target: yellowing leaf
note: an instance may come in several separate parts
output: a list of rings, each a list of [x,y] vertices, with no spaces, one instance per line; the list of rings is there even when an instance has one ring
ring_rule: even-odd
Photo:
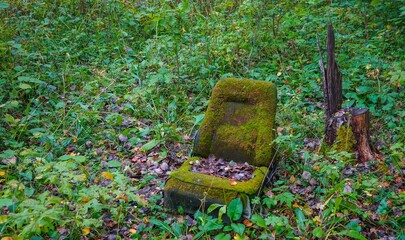
[[[88,228],[84,228],[83,227],[82,232],[84,235],[88,235],[90,233],[90,229]]]
[[[313,169],[315,171],[319,171],[320,167],[318,166],[314,166]]]
[[[319,226],[321,222],[321,220],[319,216],[316,216],[312,219],[316,225],[317,226]]]
[[[105,179],[109,180],[113,180],[114,178],[113,174],[112,174],[109,172],[102,172],[101,174]]]
[[[305,215],[310,216],[313,214],[313,211],[311,207],[307,204],[305,204],[302,210],[303,211]]]
[[[4,171],[0,171],[0,176],[5,176],[6,174],[6,172]]]
[[[6,215],[1,215],[0,218],[0,224],[3,224],[7,222],[8,216]]]
[[[122,195],[121,197],[127,204],[129,202],[128,197],[126,195]]]
[[[90,198],[86,196],[82,196],[81,198],[81,202],[86,203],[90,201],[91,199]]]
[[[293,183],[294,183],[296,179],[295,178],[293,175],[290,177],[290,182]]]
[[[131,228],[130,230],[129,228],[129,232],[133,234],[136,234],[137,231],[136,230]]]
[[[299,206],[297,202],[296,201],[293,205],[294,208],[299,208]]]

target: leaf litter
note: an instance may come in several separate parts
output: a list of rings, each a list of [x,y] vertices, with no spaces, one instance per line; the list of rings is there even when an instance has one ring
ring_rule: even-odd
[[[227,178],[231,180],[241,181],[245,181],[253,178],[254,176],[253,172],[257,168],[251,165],[246,162],[242,163],[238,163],[233,161],[226,161],[221,158],[217,158],[212,154],[207,158],[199,158],[198,160],[190,162],[191,166],[192,164],[191,171],[193,172],[216,176]]]

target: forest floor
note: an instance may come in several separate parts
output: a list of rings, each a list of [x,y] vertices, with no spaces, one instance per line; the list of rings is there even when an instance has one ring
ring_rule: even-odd
[[[401,0],[328,2],[324,1],[164,1],[88,0],[22,1],[2,0],[0,4],[0,207],[0,239],[284,239],[405,239],[405,186],[405,111],[404,30],[405,13]],[[278,98],[274,146],[277,150],[278,164],[271,182],[265,185],[262,194],[250,200],[253,207],[251,219],[242,218],[240,198],[225,206],[211,206],[229,217],[231,224],[225,224],[219,217],[198,211],[193,215],[186,215],[181,209],[173,211],[164,207],[162,189],[169,174],[191,156],[193,138],[200,125],[216,82],[226,77],[245,78],[272,82],[277,86]],[[364,164],[357,163],[355,153],[338,151],[324,145],[325,116],[322,92],[322,82],[316,38],[325,45],[327,26],[331,21],[334,25],[336,40],[336,58],[343,77],[343,107],[366,107],[371,112],[371,139],[376,158]]]

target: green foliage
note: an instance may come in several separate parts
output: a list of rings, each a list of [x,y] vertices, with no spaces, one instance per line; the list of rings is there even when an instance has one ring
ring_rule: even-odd
[[[242,202],[240,198],[235,198],[237,199],[232,200],[229,204],[227,208],[227,214],[229,218],[231,221],[235,221],[239,219],[242,215],[243,211],[243,206]]]
[[[404,93],[404,7],[402,1],[268,1],[121,1],[103,0],[35,1],[0,1],[0,206],[0,235],[21,238],[80,238],[89,228],[88,238],[106,238],[113,222],[118,237],[144,238],[183,237],[190,234],[197,238],[229,239],[239,237],[262,238],[383,238],[404,236],[404,195],[397,186],[403,184],[405,128]],[[272,188],[264,189],[266,195],[252,200],[255,204],[251,221],[253,226],[241,223],[240,203],[235,201],[231,206],[213,206],[220,211],[218,218],[199,213],[195,215],[196,225],[170,219],[159,204],[163,196],[158,193],[146,200],[136,192],[156,181],[157,175],[148,173],[135,181],[127,176],[131,167],[124,163],[139,154],[156,162],[176,154],[170,146],[174,143],[184,143],[184,135],[191,136],[201,123],[212,88],[218,80],[227,77],[262,79],[276,84],[278,95],[276,148],[281,160]],[[331,150],[324,146],[311,152],[302,145],[304,138],[322,139],[324,126],[322,86],[318,63],[319,58],[315,40],[317,33],[323,46],[326,38],[326,26],[330,21],[334,24],[336,39],[336,57],[343,75],[344,106],[368,107],[371,114],[372,142],[382,141],[381,157],[364,170],[347,159],[354,159],[352,153]],[[226,216],[233,221],[228,227],[221,219]],[[137,231],[124,234],[116,229],[133,229]],[[351,166],[359,171],[350,176]]]

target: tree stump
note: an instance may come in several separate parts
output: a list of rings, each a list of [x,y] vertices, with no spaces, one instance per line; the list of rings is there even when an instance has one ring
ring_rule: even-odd
[[[328,25],[327,50],[327,68],[324,67],[322,55],[318,37],[317,38],[318,51],[320,56],[319,65],[322,74],[324,98],[326,109],[325,141],[327,145],[331,145],[335,144],[339,128],[346,125],[348,122],[350,126],[355,139],[355,144],[354,148],[358,162],[366,162],[374,157],[370,148],[369,125],[369,110],[366,108],[353,108],[341,109],[342,101],[342,81],[341,74],[334,56],[335,50],[335,39],[332,25]],[[348,145],[349,140],[345,139],[347,146],[343,149],[351,151],[352,147]],[[337,140],[342,141],[342,139]]]
[[[357,158],[359,162],[365,162],[370,160],[374,157],[370,148],[369,122],[369,110],[366,108],[355,108],[351,110],[351,125],[356,141],[356,148]]]

